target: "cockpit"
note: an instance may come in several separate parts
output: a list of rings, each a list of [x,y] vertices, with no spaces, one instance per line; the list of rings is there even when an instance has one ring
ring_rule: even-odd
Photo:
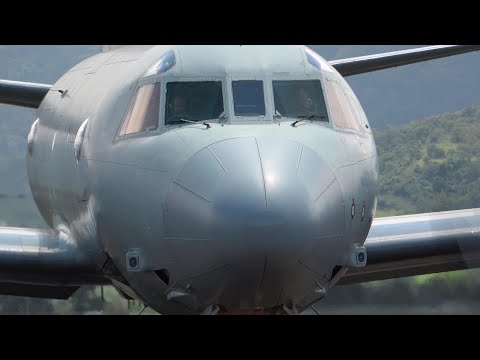
[[[223,90],[221,81],[210,81],[202,82],[168,82],[166,88],[165,125],[169,125],[180,124],[186,121],[198,122],[212,120],[217,120],[225,117]]]
[[[324,122],[329,121],[325,100],[320,80],[295,80],[291,81],[272,81],[274,98],[275,114],[275,118],[292,118],[314,120]]]
[[[173,50],[167,52],[146,71],[135,92],[118,133],[118,138],[145,133],[157,134],[194,123],[247,124],[266,124],[286,122],[305,121],[318,125],[338,129],[360,132],[368,128],[366,117],[351,89],[336,78],[336,74],[322,71],[321,63],[309,49],[305,48],[305,62],[310,68],[301,75],[287,72],[277,72],[257,71],[257,74],[239,74],[224,72],[220,74],[208,73],[195,76],[183,75],[174,72],[180,65]]]

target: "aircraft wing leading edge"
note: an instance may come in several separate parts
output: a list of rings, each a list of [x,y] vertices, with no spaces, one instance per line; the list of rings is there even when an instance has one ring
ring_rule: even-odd
[[[31,108],[38,108],[46,95],[51,88],[51,85],[34,83],[21,82],[4,80],[0,80],[0,103]]]
[[[351,269],[341,278],[338,284],[350,284],[450,271],[475,268],[480,267],[480,209],[462,210],[383,218],[375,219],[365,245],[367,249],[367,266],[363,268]]]
[[[111,283],[96,268],[92,254],[85,253],[79,249],[77,245],[64,233],[51,230],[11,228],[0,227],[0,294],[46,298],[67,298],[82,285],[102,285]]]
[[[440,45],[436,46],[424,47],[413,49],[365,56],[338,60],[328,62],[344,77],[372,72],[431,60],[467,53],[480,50],[480,45]]]

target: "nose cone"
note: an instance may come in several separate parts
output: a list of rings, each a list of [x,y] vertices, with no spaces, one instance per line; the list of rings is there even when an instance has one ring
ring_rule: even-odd
[[[329,280],[333,267],[339,263],[345,226],[343,196],[335,176],[325,161],[311,149],[301,144],[287,139],[250,137],[226,140],[209,146],[193,156],[173,182],[167,198],[167,212],[165,216],[166,239],[173,255],[183,259],[182,278],[211,272],[214,285],[223,287],[219,295],[227,302],[242,298],[242,303],[233,306],[274,306]],[[223,269],[214,275],[216,269]]]

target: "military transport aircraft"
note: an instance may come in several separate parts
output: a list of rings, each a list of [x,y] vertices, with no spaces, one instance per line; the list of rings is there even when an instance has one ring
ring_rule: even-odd
[[[161,314],[184,314],[253,313],[261,308],[265,313],[297,314],[323,298],[332,286],[478,267],[480,258],[480,209],[475,209],[375,219],[378,178],[378,158],[371,128],[362,107],[344,77],[480,50],[479,45],[455,45],[435,46],[328,62],[306,46],[166,46],[126,45],[109,47],[71,69],[53,85],[0,80],[0,103],[38,109],[28,137],[28,176],[34,199],[50,230],[0,228],[0,294],[67,299],[81,286],[112,284],[124,298],[138,299]]]

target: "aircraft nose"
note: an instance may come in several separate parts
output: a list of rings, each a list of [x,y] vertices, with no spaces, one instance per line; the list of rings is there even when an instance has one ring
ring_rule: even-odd
[[[312,286],[312,282],[322,283],[329,278],[341,252],[341,242],[345,226],[343,197],[337,179],[325,160],[309,148],[297,142],[286,139],[253,137],[226,140],[209,146],[193,156],[172,183],[167,199],[167,213],[165,217],[166,237],[179,246],[184,246],[183,255],[190,259],[184,263],[191,273],[200,273],[224,266],[228,268],[228,292],[232,299],[247,293],[253,293],[265,303],[275,304],[284,295],[295,292],[294,287]],[[305,278],[309,285],[301,283],[300,278]]]

